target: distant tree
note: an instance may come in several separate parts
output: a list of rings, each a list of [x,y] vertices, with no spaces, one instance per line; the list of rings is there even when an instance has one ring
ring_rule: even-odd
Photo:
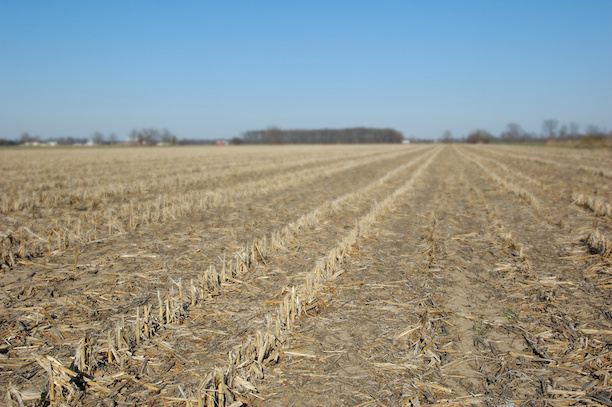
[[[509,123],[505,131],[501,135],[501,141],[512,143],[517,142],[524,141],[524,137],[525,135],[523,130],[519,124],[515,123]]]
[[[494,138],[492,134],[485,130],[479,129],[469,134],[466,140],[467,143],[477,144],[478,143],[483,143],[487,144],[493,142]]]
[[[172,144],[177,144],[178,142],[176,135],[175,135],[167,129],[160,130],[153,128],[144,128],[142,129],[133,129],[129,134],[127,141],[128,143],[132,144],[132,143],[140,145],[155,145],[159,142],[167,143]],[[183,140],[180,142],[183,143],[187,141]],[[193,141],[189,141],[190,144]]]
[[[167,129],[163,129],[161,133],[161,142],[171,144],[175,145],[177,141],[177,137],[173,134]]]
[[[155,145],[159,142],[160,136],[160,131],[154,128],[145,128],[140,130],[138,139],[139,139],[140,144],[151,145]]]
[[[269,144],[280,144],[282,141],[282,133],[281,129],[275,126],[270,126],[265,133],[264,138],[264,143]]]
[[[117,137],[115,133],[110,133],[109,136],[109,142],[112,146],[113,145],[117,144]]]
[[[588,136],[594,136],[603,134],[603,133],[597,126],[593,125],[587,125],[585,133]]]
[[[0,139],[0,146],[14,146],[18,144],[15,140],[5,139]]]
[[[240,145],[244,143],[244,140],[242,138],[238,137],[234,137],[230,140],[230,144],[235,145]]]
[[[401,143],[404,139],[402,133],[393,129],[367,128],[322,129],[308,130],[285,130],[275,127],[270,127],[265,130],[252,130],[242,133],[243,139],[246,144],[256,144],[260,143],[269,144],[319,144],[342,143]]]
[[[38,141],[38,138],[35,136],[30,135],[28,132],[23,132],[20,138],[19,143],[22,144],[29,142]]]
[[[95,132],[92,136],[91,141],[92,139],[93,144],[97,145],[101,145],[104,144],[105,140],[105,137],[103,133],[99,132]]]
[[[453,133],[449,130],[445,130],[442,135],[442,142],[447,143],[453,143],[454,141],[452,134]]]
[[[558,121],[555,119],[548,119],[543,121],[542,126],[544,138],[546,138],[550,140],[554,139],[556,136],[556,130],[558,126]]]
[[[605,145],[607,138],[609,141],[608,145],[612,145],[612,131],[608,135],[598,127],[594,125],[588,125],[585,130],[585,134],[580,137],[579,141],[580,145],[592,147]]]
[[[579,128],[580,128],[579,124],[575,123],[576,122],[571,122],[569,125],[569,136],[572,137],[577,137],[579,134]]]

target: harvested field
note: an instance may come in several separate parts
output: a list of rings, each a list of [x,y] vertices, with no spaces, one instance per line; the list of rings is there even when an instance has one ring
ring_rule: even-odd
[[[608,151],[526,147],[447,145],[308,146],[42,150],[0,150],[0,238],[2,242],[0,304],[0,398],[8,405],[345,406],[450,405],[525,406],[612,405],[612,154]]]

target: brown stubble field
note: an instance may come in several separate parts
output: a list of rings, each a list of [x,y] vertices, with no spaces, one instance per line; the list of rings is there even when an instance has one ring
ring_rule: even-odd
[[[340,406],[501,405],[507,406],[612,405],[612,153],[608,150],[581,150],[535,147],[443,145],[413,145],[54,149],[0,149],[0,238],[2,242],[0,297],[0,401],[14,405]]]

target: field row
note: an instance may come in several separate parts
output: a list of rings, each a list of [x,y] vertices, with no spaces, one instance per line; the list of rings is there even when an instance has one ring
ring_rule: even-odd
[[[334,161],[318,158],[315,165],[299,166],[292,170],[279,166],[272,176],[263,176],[256,162],[244,162],[245,167],[251,167],[250,177],[236,183],[221,183],[209,188],[203,185],[182,191],[163,184],[159,187],[146,189],[146,193],[138,193],[138,182],[130,183],[121,194],[121,199],[116,199],[86,196],[85,192],[72,191],[61,188],[56,191],[17,197],[9,194],[2,199],[4,205],[15,210],[5,217],[6,222],[2,231],[2,265],[13,266],[18,258],[32,258],[47,252],[60,252],[70,247],[80,247],[144,225],[171,221],[216,207],[228,207],[239,201],[250,200],[278,191],[286,191],[298,185],[308,185],[334,175],[342,177],[348,174],[361,172],[395,158],[400,159],[407,151],[376,152],[364,155],[363,150],[353,157],[338,159]],[[159,184],[157,174],[153,173],[147,176],[150,183]],[[203,172],[203,176],[212,178],[219,177],[218,173]],[[70,200],[70,205],[59,205],[58,201]],[[259,163],[265,168],[269,164]]]
[[[294,328],[301,336],[293,338],[290,349],[274,370],[277,374],[260,388],[265,401],[256,405],[282,405],[307,398],[311,404],[350,405],[479,405],[500,404],[531,405],[544,402],[551,405],[609,404],[612,387],[608,379],[612,369],[610,304],[611,274],[609,221],[565,203],[546,213],[491,175],[495,165],[479,165],[470,149],[456,148],[453,155],[448,149],[415,186],[404,203],[375,226],[345,267],[344,280],[324,297],[326,309],[302,321]],[[527,190],[528,183],[516,183],[515,190]]]
[[[300,231],[313,226],[346,208],[350,208],[344,221],[348,226],[354,222],[350,213],[356,214],[367,210],[368,206],[374,205],[380,192],[403,183],[402,176],[425,158],[419,155],[416,159],[395,167],[365,187],[339,197],[332,201],[324,202],[312,211],[306,214],[284,228],[270,235],[268,245],[264,234],[261,242],[256,242],[241,249],[227,261],[223,260],[220,264],[212,265],[194,281],[193,273],[190,282],[183,287],[178,273],[162,282],[156,279],[154,272],[149,272],[145,281],[137,281],[131,276],[122,276],[113,282],[120,287],[113,287],[109,280],[104,280],[101,289],[94,290],[90,289],[99,286],[100,282],[96,277],[90,277],[92,270],[87,270],[83,279],[74,275],[53,281],[56,285],[50,290],[43,286],[48,285],[50,276],[46,273],[42,278],[46,280],[39,285],[34,284],[27,289],[26,297],[46,297],[55,287],[59,291],[66,290],[69,297],[79,303],[88,303],[89,307],[70,307],[60,303],[57,307],[46,307],[44,314],[31,313],[28,318],[38,320],[46,314],[50,315],[52,320],[58,319],[49,310],[61,315],[64,320],[83,318],[83,308],[86,314],[101,316],[96,319],[104,324],[120,318],[120,327],[100,327],[93,321],[85,321],[80,325],[84,330],[94,328],[99,338],[89,344],[106,343],[106,353],[123,349],[121,345],[140,343],[139,324],[147,337],[156,332],[160,324],[170,324],[183,321],[186,316],[183,302],[187,301],[192,305],[197,305],[198,300],[208,299],[211,295],[217,295],[220,287],[236,277],[248,271],[253,266],[265,261],[274,249],[285,249]],[[135,327],[128,329],[133,340],[123,340],[126,319],[133,320],[134,315],[128,315],[135,309],[129,305],[135,303],[131,297],[140,296],[139,302],[157,291],[155,321],[150,320],[152,305],[144,303],[142,325],[139,317],[135,318]],[[324,262],[315,266],[313,278],[307,285],[310,291],[315,290],[322,273],[327,276],[330,271],[329,264]],[[336,240],[338,232],[344,234],[343,228],[334,227],[330,231],[330,241]],[[99,311],[110,311],[113,304],[121,304],[109,318]],[[47,330],[59,329],[62,339],[76,332],[62,333],[62,329],[45,326]],[[220,339],[209,333],[218,331],[204,328],[210,337],[209,341]],[[213,360],[209,356],[218,345],[212,344],[207,360]],[[115,331],[113,342],[105,332]],[[274,291],[285,282],[275,281]],[[295,313],[295,304],[300,304],[299,298],[289,312]],[[342,221],[339,217],[334,216],[334,222]],[[225,357],[227,353],[227,348],[220,352]],[[378,163],[377,170],[386,167]],[[73,323],[69,325],[74,329],[78,324]],[[137,305],[135,313],[140,314],[140,310]],[[287,276],[301,279],[303,276]],[[403,157],[412,156],[403,152]],[[133,257],[148,257],[139,254]],[[124,254],[125,258],[130,258],[130,254]],[[75,280],[86,285],[75,284]],[[112,288],[120,288],[126,291],[120,291]],[[285,327],[288,321],[283,317]],[[239,339],[241,335],[235,334],[235,338]],[[61,275],[67,270],[59,270]],[[112,289],[104,292],[107,286]],[[66,287],[59,287],[63,282]],[[335,257],[330,254],[330,260]],[[226,247],[219,247],[223,251]],[[391,160],[392,164],[398,162]]]
[[[6,265],[0,292],[3,340],[0,377],[9,401],[42,399],[52,404],[93,405],[109,398],[119,405],[150,403],[181,405],[347,405],[526,404],[543,401],[553,404],[606,403],[610,396],[612,316],[608,313],[611,282],[610,218],[576,199],[594,188],[606,191],[605,174],[583,171],[551,174],[551,164],[517,158],[503,148],[456,146],[388,146],[377,152],[356,148],[344,159],[316,164],[312,160],[278,175],[268,184],[252,179],[227,188],[224,198],[198,207],[198,190],[184,191],[185,210],[147,221],[128,213],[109,234],[14,259]],[[30,224],[15,224],[34,233]],[[595,199],[608,202],[602,191]],[[330,156],[342,153],[331,147]]]

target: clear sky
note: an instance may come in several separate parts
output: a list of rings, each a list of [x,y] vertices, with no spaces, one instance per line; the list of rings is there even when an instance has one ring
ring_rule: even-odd
[[[540,132],[543,119],[553,119],[612,130],[612,0],[498,1],[362,1],[358,0],[260,1],[201,1],[115,0],[94,1],[0,0],[0,138],[18,138],[24,131],[43,137],[90,137],[96,130],[125,138],[131,129],[144,127],[167,128],[181,138],[232,138],[247,130],[277,126],[285,128],[393,127],[408,137],[439,138],[447,128],[458,138],[479,127],[498,135],[510,121],[519,123],[527,131]]]

